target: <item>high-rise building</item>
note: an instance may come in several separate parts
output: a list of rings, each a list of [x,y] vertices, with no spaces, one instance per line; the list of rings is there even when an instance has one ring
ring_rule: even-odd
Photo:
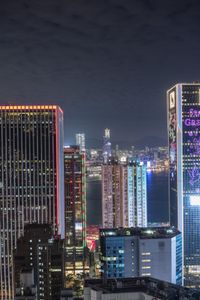
[[[199,235],[200,227],[200,83],[178,84],[168,90],[167,95],[168,126],[169,148],[169,162],[170,166],[169,183],[170,218],[171,225],[175,226],[183,233],[184,248],[184,252],[185,284],[189,286],[200,286],[200,239]]]
[[[83,133],[77,133],[76,136],[76,145],[80,147],[80,151],[84,151],[86,150],[85,143],[85,134]]]
[[[86,249],[86,174],[85,157],[85,153],[80,151],[79,146],[64,147],[64,173],[65,201],[65,275],[71,274],[75,275],[86,271],[87,267],[85,251]]]
[[[112,155],[111,145],[110,138],[110,129],[106,128],[105,131],[103,138],[103,162],[106,163],[107,163],[109,159]]]
[[[146,172],[146,167],[139,163],[134,162],[130,162],[122,164],[112,159],[109,163],[102,165],[102,217],[103,227],[107,228],[120,227],[143,227],[147,226],[147,195]]]
[[[0,106],[0,237],[1,241],[0,246],[0,299],[5,300],[13,299],[14,295],[13,280],[13,251],[16,247],[17,239],[24,233],[24,225],[30,223],[48,223],[52,225],[54,234],[64,236],[64,203],[63,176],[63,114],[61,110],[58,106]]]
[[[24,295],[33,289],[36,295],[36,299],[41,300],[60,300],[60,294],[63,287],[64,271],[64,252],[63,241],[58,237],[54,238],[51,226],[46,224],[30,224],[25,226],[24,234],[17,242],[17,248],[14,253],[15,287],[17,297]],[[28,287],[26,282],[30,282]],[[27,280],[31,278],[33,280]]]
[[[162,227],[160,228],[129,228],[107,229],[100,229],[100,245],[102,256],[101,262],[102,270],[102,276],[105,278],[118,278],[129,277],[148,276],[176,284],[182,284],[182,240],[181,233],[174,228],[167,227]]]

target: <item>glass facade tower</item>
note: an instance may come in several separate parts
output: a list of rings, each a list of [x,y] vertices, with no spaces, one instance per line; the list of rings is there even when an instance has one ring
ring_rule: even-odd
[[[79,274],[86,271],[86,261],[85,257],[86,243],[86,172],[85,157],[85,153],[80,151],[80,148],[77,146],[72,146],[68,147],[64,147],[64,169],[65,191],[65,275],[73,274],[74,275]]]
[[[169,178],[170,221],[172,225],[178,228],[183,233],[184,248],[184,255],[185,285],[192,286],[200,286],[200,238],[199,234],[200,230],[200,83],[193,83],[189,84],[178,84],[171,88],[167,93],[168,118],[169,148],[170,171]]]
[[[63,176],[63,114],[61,110],[58,106],[1,106],[0,109],[0,237],[1,241],[0,248],[0,299],[5,300],[14,299],[13,272],[13,250],[15,249],[17,240],[24,233],[24,225],[30,223],[48,223],[52,225],[54,234],[64,236],[64,229],[62,225],[64,221],[64,205]]]

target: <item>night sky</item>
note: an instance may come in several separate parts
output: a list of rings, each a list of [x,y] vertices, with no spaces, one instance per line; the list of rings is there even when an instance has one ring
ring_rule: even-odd
[[[65,119],[65,143],[73,143],[75,132],[85,132],[89,145],[102,137],[105,126],[111,128],[113,141],[126,144],[149,143],[154,142],[165,144],[167,135],[166,128],[166,104],[165,95],[166,89],[177,82],[200,80],[200,0],[193,0],[151,0],[31,0],[1,0],[0,9],[0,104],[32,104],[53,103],[58,104],[63,108]]]

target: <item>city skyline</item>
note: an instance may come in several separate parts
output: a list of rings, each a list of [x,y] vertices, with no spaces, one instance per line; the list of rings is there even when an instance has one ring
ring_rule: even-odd
[[[2,236],[3,243],[7,242],[6,229],[9,234],[11,248],[8,257],[12,262],[12,252],[15,247],[10,234],[10,227],[15,237],[15,242],[23,233],[23,227],[25,223],[49,223],[52,227],[55,236],[59,235],[65,227],[66,233],[65,240],[66,254],[65,259],[69,258],[65,271],[66,280],[69,280],[70,273],[75,276],[81,272],[86,274],[90,269],[86,267],[85,260],[86,241],[84,243],[86,224],[86,189],[86,163],[85,158],[86,152],[79,150],[79,146],[63,147],[63,112],[58,106],[34,105],[28,106],[0,106],[1,112],[1,133],[2,177],[2,195],[7,195],[1,200],[2,205],[3,219],[8,219],[10,214],[16,213],[16,209],[8,209],[13,205],[24,206],[19,210],[25,216],[18,221],[15,217],[9,228],[4,223],[1,232],[6,236]],[[123,168],[122,172],[126,177],[117,176],[119,170],[115,173],[117,180],[109,183],[116,189],[115,194],[117,201],[113,213],[118,222],[108,227],[143,227],[147,225],[146,212],[146,186],[142,187],[146,180],[146,165],[148,165],[148,155],[153,155],[153,160],[158,159],[158,152],[151,152],[147,146],[143,152],[146,156],[145,167],[142,171],[137,169],[135,178],[135,171],[131,168],[131,177],[127,176],[129,169]],[[190,119],[199,116],[199,111],[192,107],[189,112],[192,117],[183,121],[186,126],[193,126],[189,132],[189,136],[197,135],[198,119]],[[110,153],[109,157],[114,159],[115,155],[119,155],[121,166],[127,162],[118,148],[111,153],[110,132],[107,128],[105,135],[109,148],[105,151]],[[51,191],[52,187],[56,188],[56,198],[52,198],[55,206],[51,221],[49,218],[52,206],[44,199],[46,190]],[[102,188],[104,181],[104,165],[109,166],[110,160],[104,162],[104,148],[103,143],[101,156],[102,176]],[[9,291],[4,293],[8,299],[12,299],[13,290],[8,278],[12,275],[12,270],[7,273],[8,279]],[[190,90],[193,101],[199,99],[199,84],[189,86],[198,86],[197,90]],[[169,99],[169,107],[174,108],[176,101],[175,92]],[[65,210],[62,210],[62,193],[65,188]],[[34,199],[40,184],[43,191]],[[12,229],[12,225],[16,226],[21,223],[21,230]],[[59,213],[65,215],[65,224],[63,218],[58,218]],[[167,244],[162,242],[157,245],[161,248]],[[126,218],[121,223],[119,222],[122,215]],[[187,99],[183,98],[183,102],[188,107]],[[125,220],[129,214],[131,217],[126,224]],[[132,217],[138,219],[134,225]],[[2,279],[1,285],[3,293],[4,284]],[[52,161],[52,167],[49,166],[48,160]],[[13,166],[12,177],[10,170],[12,164]],[[148,272],[141,276],[152,275]],[[143,162],[137,166],[143,168]],[[23,193],[19,193],[19,188],[23,189]],[[175,154],[170,152],[170,159]],[[4,262],[5,271],[8,263]],[[123,188],[119,188],[121,180]],[[7,254],[1,257],[5,260]],[[14,183],[10,189],[12,179]],[[65,165],[65,173],[62,172]],[[195,121],[195,132],[193,132]],[[50,181],[46,178],[48,174]],[[149,269],[150,266],[143,266]],[[189,92],[184,92],[188,96]],[[178,247],[176,251],[181,251]],[[181,253],[177,257],[178,261]],[[119,204],[124,203],[123,207]],[[80,236],[80,245],[78,239]],[[105,182],[109,181],[108,177]],[[2,246],[2,254],[4,250]]]
[[[31,300],[92,299],[116,298],[124,299],[137,292],[136,298],[177,299],[200,299],[200,94],[199,58],[200,46],[200,0],[194,0],[76,0],[8,0],[0,3],[0,88],[0,300]]]

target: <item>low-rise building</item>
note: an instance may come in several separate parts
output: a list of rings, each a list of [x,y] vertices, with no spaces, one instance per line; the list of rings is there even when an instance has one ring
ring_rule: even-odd
[[[134,278],[124,278],[115,280],[111,279],[106,280],[102,279],[98,279],[94,280],[90,279],[85,281],[84,296],[84,300],[92,300],[96,299],[101,300],[152,300],[184,300],[189,299],[193,300],[196,299],[200,299],[200,292],[197,290],[184,288],[184,287],[148,277],[138,277]]]
[[[102,277],[106,279],[111,278],[121,278],[143,276],[156,278],[176,284],[182,284],[182,240],[181,233],[174,228],[166,227],[161,227],[157,228],[127,228],[105,229],[100,229],[100,245],[102,257],[101,258],[101,266]]]
[[[30,300],[34,299],[41,300],[60,300],[60,292],[63,288],[64,282],[63,283],[64,275],[64,246],[63,241],[58,237],[53,237],[53,233],[50,225],[46,224],[30,224],[25,226],[24,234],[17,242],[17,248],[14,254],[14,269],[15,293],[16,299],[21,300],[21,299]],[[26,293],[28,298],[19,298],[26,296]],[[31,296],[36,296],[36,298],[31,298]]]

